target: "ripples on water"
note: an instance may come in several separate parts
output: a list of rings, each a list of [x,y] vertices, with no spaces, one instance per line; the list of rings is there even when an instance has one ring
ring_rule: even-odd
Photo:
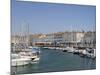
[[[12,67],[12,71],[15,70],[17,70],[15,71],[19,74],[37,73],[46,72],[63,71],[67,71],[82,70],[95,69],[96,67],[96,61],[88,58],[83,58],[78,55],[76,55],[72,53],[63,52],[58,50],[51,50],[45,49],[41,49],[41,51],[39,63],[36,63],[31,65],[16,67]]]

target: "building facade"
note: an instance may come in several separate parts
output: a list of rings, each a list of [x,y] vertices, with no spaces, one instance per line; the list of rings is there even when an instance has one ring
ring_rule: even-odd
[[[83,47],[81,46],[90,47],[95,47],[96,45],[96,32],[90,32],[92,31],[88,32],[84,32],[74,31],[70,32],[66,31],[68,32],[59,32],[47,34],[31,34],[29,38],[27,40],[27,36],[21,36],[15,35],[17,36],[12,36],[11,41],[11,43],[19,44],[20,43],[25,43],[29,42],[29,45],[32,46],[61,46],[65,47],[69,46],[73,46],[78,47],[76,46],[80,47],[79,46]]]

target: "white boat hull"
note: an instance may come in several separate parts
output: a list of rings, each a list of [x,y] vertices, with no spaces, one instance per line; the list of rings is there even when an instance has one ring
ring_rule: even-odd
[[[35,58],[32,62],[31,60],[31,64],[38,63],[39,63],[39,59],[41,58],[37,57],[39,58]]]
[[[32,60],[28,59],[23,58],[25,59],[21,58],[19,59],[12,59],[11,64],[11,66],[21,66],[29,64],[31,61]]]

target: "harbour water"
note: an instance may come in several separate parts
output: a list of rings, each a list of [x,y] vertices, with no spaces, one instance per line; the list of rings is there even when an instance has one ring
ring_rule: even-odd
[[[52,72],[65,71],[69,71],[82,70],[86,70],[95,69],[96,67],[96,61],[94,60],[93,59],[80,57],[81,56],[71,53],[63,52],[59,50],[55,50],[45,49],[42,48],[41,50],[40,59],[38,63],[31,64],[24,66],[15,67],[11,67],[12,71],[15,70],[17,74],[26,74],[37,73],[48,72]]]

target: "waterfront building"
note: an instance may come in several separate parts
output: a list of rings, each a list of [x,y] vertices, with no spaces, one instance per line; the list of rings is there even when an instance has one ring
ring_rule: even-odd
[[[34,46],[36,42],[39,42],[39,37],[43,34],[30,34],[30,36],[29,40],[30,46]]]
[[[79,32],[77,32],[76,35],[76,42],[78,47],[82,47],[83,45],[83,38],[85,34],[85,32],[83,31]]]
[[[65,47],[69,46],[78,47],[84,47],[82,46],[87,47],[95,47],[96,41],[96,32],[92,32],[91,30],[91,32],[77,31],[70,31],[72,32],[67,31],[65,32],[60,32],[45,34],[30,34],[29,38],[28,40],[27,36],[22,36],[18,35],[12,36],[11,41],[12,45],[13,44],[25,43],[26,41],[26,43],[29,42],[29,45],[32,46],[61,46]]]
[[[46,34],[45,42],[48,42],[53,43],[54,41],[54,34],[52,33],[48,34]]]
[[[81,43],[84,36],[84,32],[80,32],[76,31],[68,32],[68,31],[64,33],[63,36],[63,43],[67,46],[75,46],[75,47],[79,45]]]
[[[63,32],[57,32],[59,33],[54,33],[54,42],[62,43],[63,39]]]
[[[73,36],[72,32],[65,32],[63,36],[63,42],[69,43],[67,42],[73,42]]]
[[[31,35],[31,38],[32,46],[36,46],[34,45],[42,40],[39,38],[39,37],[43,34],[35,34]]]
[[[64,46],[63,43],[63,32],[57,32],[59,33],[54,33],[54,45],[59,47],[63,47]]]
[[[88,31],[90,32],[86,32],[83,38],[83,41],[82,41],[85,47],[94,47],[95,49],[96,45],[96,32],[94,31]]]

